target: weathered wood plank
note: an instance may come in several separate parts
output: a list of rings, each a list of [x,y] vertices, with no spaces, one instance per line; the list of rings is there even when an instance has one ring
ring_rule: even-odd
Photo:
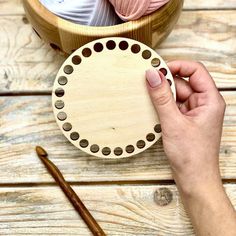
[[[214,11],[212,12],[200,11],[198,12],[183,12],[177,25],[168,38],[157,50],[167,61],[179,59],[202,61],[211,73],[218,87],[222,88],[227,87],[236,87],[236,43],[235,45],[236,37],[236,11]]]
[[[236,4],[235,0],[230,0],[226,1],[222,0],[210,0],[206,1],[202,0],[198,0],[194,1],[190,0],[185,0],[184,3],[184,9],[189,9],[193,10],[200,9],[234,9],[236,8]]]
[[[86,186],[82,187],[74,186],[75,190],[84,202],[104,230],[109,235],[122,235],[149,236],[154,235],[163,236],[176,235],[180,236],[189,235],[194,235],[191,224],[185,212],[178,193],[175,186],[153,186],[155,185],[137,186],[132,185],[130,186]],[[58,187],[36,187],[26,188],[21,187],[17,188],[0,188],[0,194],[1,198],[0,207],[0,235],[79,235],[83,236],[87,235],[91,235],[86,226],[77,213],[70,204]],[[234,206],[236,206],[236,186],[232,184],[228,184],[224,186]],[[166,197],[161,199],[154,196],[156,191],[163,193]],[[168,204],[163,206],[164,203]]]
[[[51,182],[52,178],[48,174],[44,167],[36,156],[34,149],[36,145],[41,145],[49,152],[50,158],[62,171],[68,181],[77,182],[110,181],[167,180],[172,179],[169,166],[161,144],[157,144],[140,154],[133,157],[119,160],[100,159],[95,157],[90,156],[77,149],[63,136],[56,123],[52,112],[50,96],[26,96],[24,97],[0,97],[0,114],[1,120],[0,139],[0,183],[26,183]],[[222,175],[224,179],[229,179],[236,178],[236,92],[222,92],[228,105],[226,112],[220,155],[220,163]]]
[[[207,66],[217,83],[218,87],[236,87],[236,47],[235,43],[236,37],[236,10],[234,11],[206,11],[183,12],[177,25],[167,40],[157,50],[160,55],[167,60],[179,59],[194,60],[200,60]],[[65,58],[54,52],[49,46],[44,44],[33,31],[30,25],[26,23],[22,20],[22,16],[2,16],[0,19],[0,46],[1,50],[0,59],[0,92],[15,91],[50,91],[56,74],[62,63]]]
[[[203,9],[235,9],[236,7],[236,5],[235,0],[230,0],[226,1],[222,0],[210,0],[206,1],[202,0],[198,0],[194,1],[190,0],[185,0],[184,3],[184,9],[190,10]],[[9,0],[11,1],[4,0],[0,0],[0,6],[1,12],[0,10],[0,15],[9,15],[24,14],[24,11],[21,1],[25,1],[23,0]]]
[[[24,10],[22,4],[22,0],[0,0],[0,16],[3,15],[11,15],[24,14]]]
[[[29,24],[24,22],[24,18],[21,16],[7,16],[0,18],[0,44],[1,48],[0,61],[0,81],[1,91],[18,90],[18,91],[37,90],[47,90],[51,89],[54,78],[64,58],[54,51],[47,45],[42,42],[34,32]]]

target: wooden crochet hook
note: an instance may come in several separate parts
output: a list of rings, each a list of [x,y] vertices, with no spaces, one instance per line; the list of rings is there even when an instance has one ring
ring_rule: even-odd
[[[47,169],[52,176],[59,185],[63,191],[74,207],[80,215],[81,217],[87,225],[91,232],[96,236],[107,236],[97,222],[83,203],[78,196],[64,178],[62,174],[56,166],[47,158],[48,154],[47,153],[42,147],[38,146],[36,148],[36,152],[38,156],[44,164]]]

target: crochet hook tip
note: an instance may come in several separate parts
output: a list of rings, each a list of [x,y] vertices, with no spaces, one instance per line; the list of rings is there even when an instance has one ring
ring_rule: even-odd
[[[35,150],[36,150],[37,155],[41,158],[43,158],[44,156],[44,158],[48,156],[47,152],[40,146],[36,146]]]

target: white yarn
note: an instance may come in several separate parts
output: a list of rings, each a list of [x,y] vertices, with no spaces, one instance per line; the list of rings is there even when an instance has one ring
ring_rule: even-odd
[[[56,15],[67,20],[80,24],[86,25],[97,26],[108,26],[117,24],[121,23],[121,21],[115,12],[112,6],[108,0],[40,0],[41,3],[50,11]]]

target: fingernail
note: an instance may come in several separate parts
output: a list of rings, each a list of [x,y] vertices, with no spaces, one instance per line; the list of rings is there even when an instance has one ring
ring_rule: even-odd
[[[146,71],[146,78],[149,84],[152,88],[155,88],[161,84],[161,78],[157,70],[155,69],[150,69]]]

